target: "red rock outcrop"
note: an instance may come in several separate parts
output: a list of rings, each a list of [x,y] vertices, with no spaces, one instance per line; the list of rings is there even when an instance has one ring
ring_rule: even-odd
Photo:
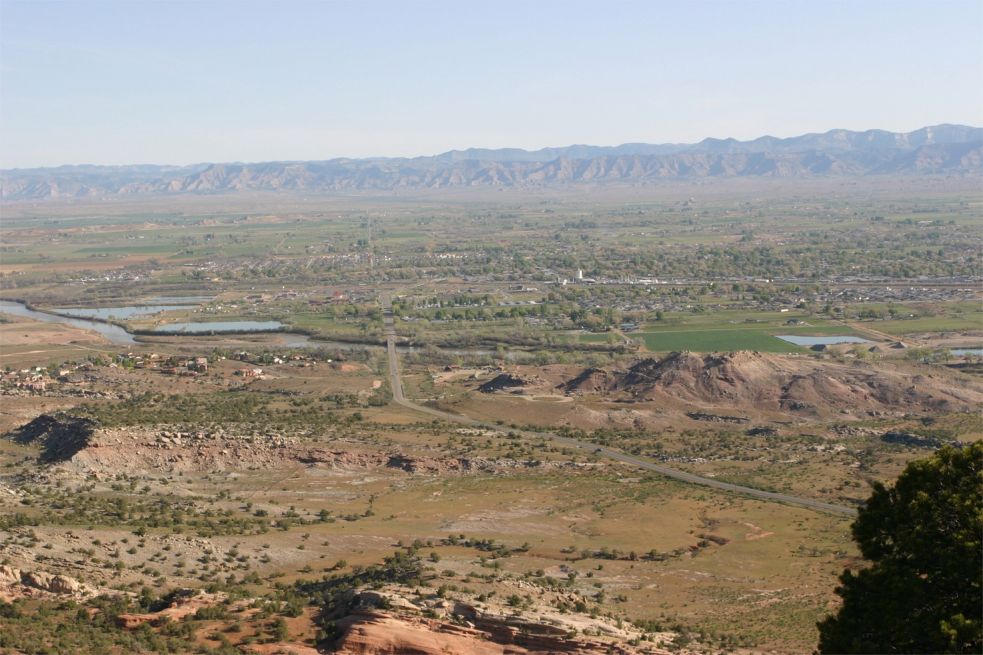
[[[398,616],[377,610],[357,610],[337,623],[344,631],[333,652],[343,655],[446,655],[450,653],[473,655],[541,655],[611,653],[627,655],[637,653],[663,654],[668,651],[652,648],[639,650],[607,642],[569,636],[564,629],[548,625],[516,620],[475,616],[461,624],[413,616]]]

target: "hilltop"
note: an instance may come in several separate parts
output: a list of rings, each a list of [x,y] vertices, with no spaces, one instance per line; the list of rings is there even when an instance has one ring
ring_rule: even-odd
[[[478,387],[481,392],[536,393],[557,390],[569,396],[595,395],[629,402],[656,403],[662,408],[677,407],[693,411],[723,410],[820,418],[854,416],[858,418],[905,412],[970,411],[983,400],[983,392],[977,382],[933,370],[887,363],[854,361],[847,363],[743,351],[728,353],[707,353],[677,352],[660,359],[647,358],[636,361],[624,368],[588,368],[571,377],[547,367],[535,369],[539,375],[528,374],[523,366],[504,373]]]

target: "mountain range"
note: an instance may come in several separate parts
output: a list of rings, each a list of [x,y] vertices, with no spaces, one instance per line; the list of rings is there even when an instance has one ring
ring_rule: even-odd
[[[903,133],[874,130],[862,131],[834,130],[786,138],[765,136],[749,141],[709,138],[694,144],[655,144],[635,143],[612,146],[576,145],[530,151],[519,149],[477,149],[455,150],[433,156],[409,158],[332,159],[323,161],[208,164],[185,166],[106,166],[86,165],[0,171],[0,197],[7,201],[102,197],[125,195],[212,194],[248,191],[285,191],[319,193],[338,191],[488,187],[534,188],[592,184],[644,184],[661,180],[751,176],[788,178],[878,175],[980,175],[983,170],[983,128],[945,124]]]

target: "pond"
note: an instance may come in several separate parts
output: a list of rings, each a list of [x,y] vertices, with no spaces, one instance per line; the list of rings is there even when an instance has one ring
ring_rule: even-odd
[[[51,310],[60,314],[75,317],[108,320],[112,319],[121,320],[150,315],[165,311],[182,310],[190,310],[193,305],[153,305],[137,306],[129,306],[94,308],[56,308]]]
[[[120,326],[88,318],[91,317],[103,318],[102,314],[94,312],[109,312],[122,309],[135,309],[140,310],[165,307],[165,305],[91,309],[87,316],[70,317],[29,309],[22,303],[11,301],[0,301],[0,312],[46,322],[59,323],[97,332],[115,345],[135,345],[139,343],[132,335]],[[278,321],[226,321],[222,322],[179,322],[159,326],[153,331],[162,336],[205,336],[215,331],[248,333],[279,332],[286,326]],[[379,345],[321,340],[302,334],[282,332],[281,345],[288,348],[325,348],[359,350],[382,350],[385,346]],[[468,356],[490,356],[494,351],[481,349],[469,350],[441,350],[446,354]],[[425,350],[401,345],[397,347],[400,352],[411,353]],[[511,360],[516,354],[509,352],[506,356]],[[82,311],[76,308],[67,311]],[[114,313],[117,318],[124,317]],[[188,309],[186,305],[180,309]]]
[[[84,309],[72,308],[55,310],[63,313],[78,312],[72,317],[30,309],[20,302],[0,301],[0,312],[46,322],[59,323],[97,332],[113,343],[119,345],[134,345],[138,343],[131,334],[121,327],[113,324],[102,322],[108,318],[127,318],[175,307],[166,305]],[[273,332],[281,330],[285,325],[277,321],[226,321],[222,322],[180,322],[159,326],[153,331],[162,334],[208,334],[215,331],[224,332]],[[291,335],[288,347],[308,347],[318,345],[302,335]],[[178,309],[187,309],[189,306],[179,306]]]
[[[954,356],[983,356],[983,348],[953,348],[955,349],[950,349],[950,353]]]
[[[193,305],[208,303],[214,300],[215,296],[198,295],[200,296],[158,296],[147,299],[147,303],[166,304]]]
[[[852,336],[811,336],[789,335],[776,335],[777,338],[796,345],[808,347],[818,345],[831,345],[855,343],[853,344],[873,343],[872,341],[858,337]]]
[[[152,331],[156,333],[169,334],[179,333],[186,334],[206,334],[214,332],[267,332],[278,331],[286,327],[280,321],[217,321],[215,322],[180,322],[157,326]]]
[[[71,318],[38,311],[27,308],[24,304],[10,301],[0,301],[0,312],[46,322],[66,324],[83,329],[97,332],[114,344],[125,345],[131,345],[137,343],[132,335],[122,328],[116,325],[80,318]]]

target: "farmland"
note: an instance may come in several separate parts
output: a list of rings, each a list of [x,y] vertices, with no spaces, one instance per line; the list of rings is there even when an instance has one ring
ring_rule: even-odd
[[[743,350],[754,350],[764,352],[804,353],[806,349],[779,339],[775,335],[828,336],[860,336],[854,330],[840,322],[798,312],[753,312],[734,310],[722,310],[707,314],[665,314],[660,321],[646,324],[630,336],[641,339],[648,350],[655,352],[669,352],[681,350],[708,352]]]

